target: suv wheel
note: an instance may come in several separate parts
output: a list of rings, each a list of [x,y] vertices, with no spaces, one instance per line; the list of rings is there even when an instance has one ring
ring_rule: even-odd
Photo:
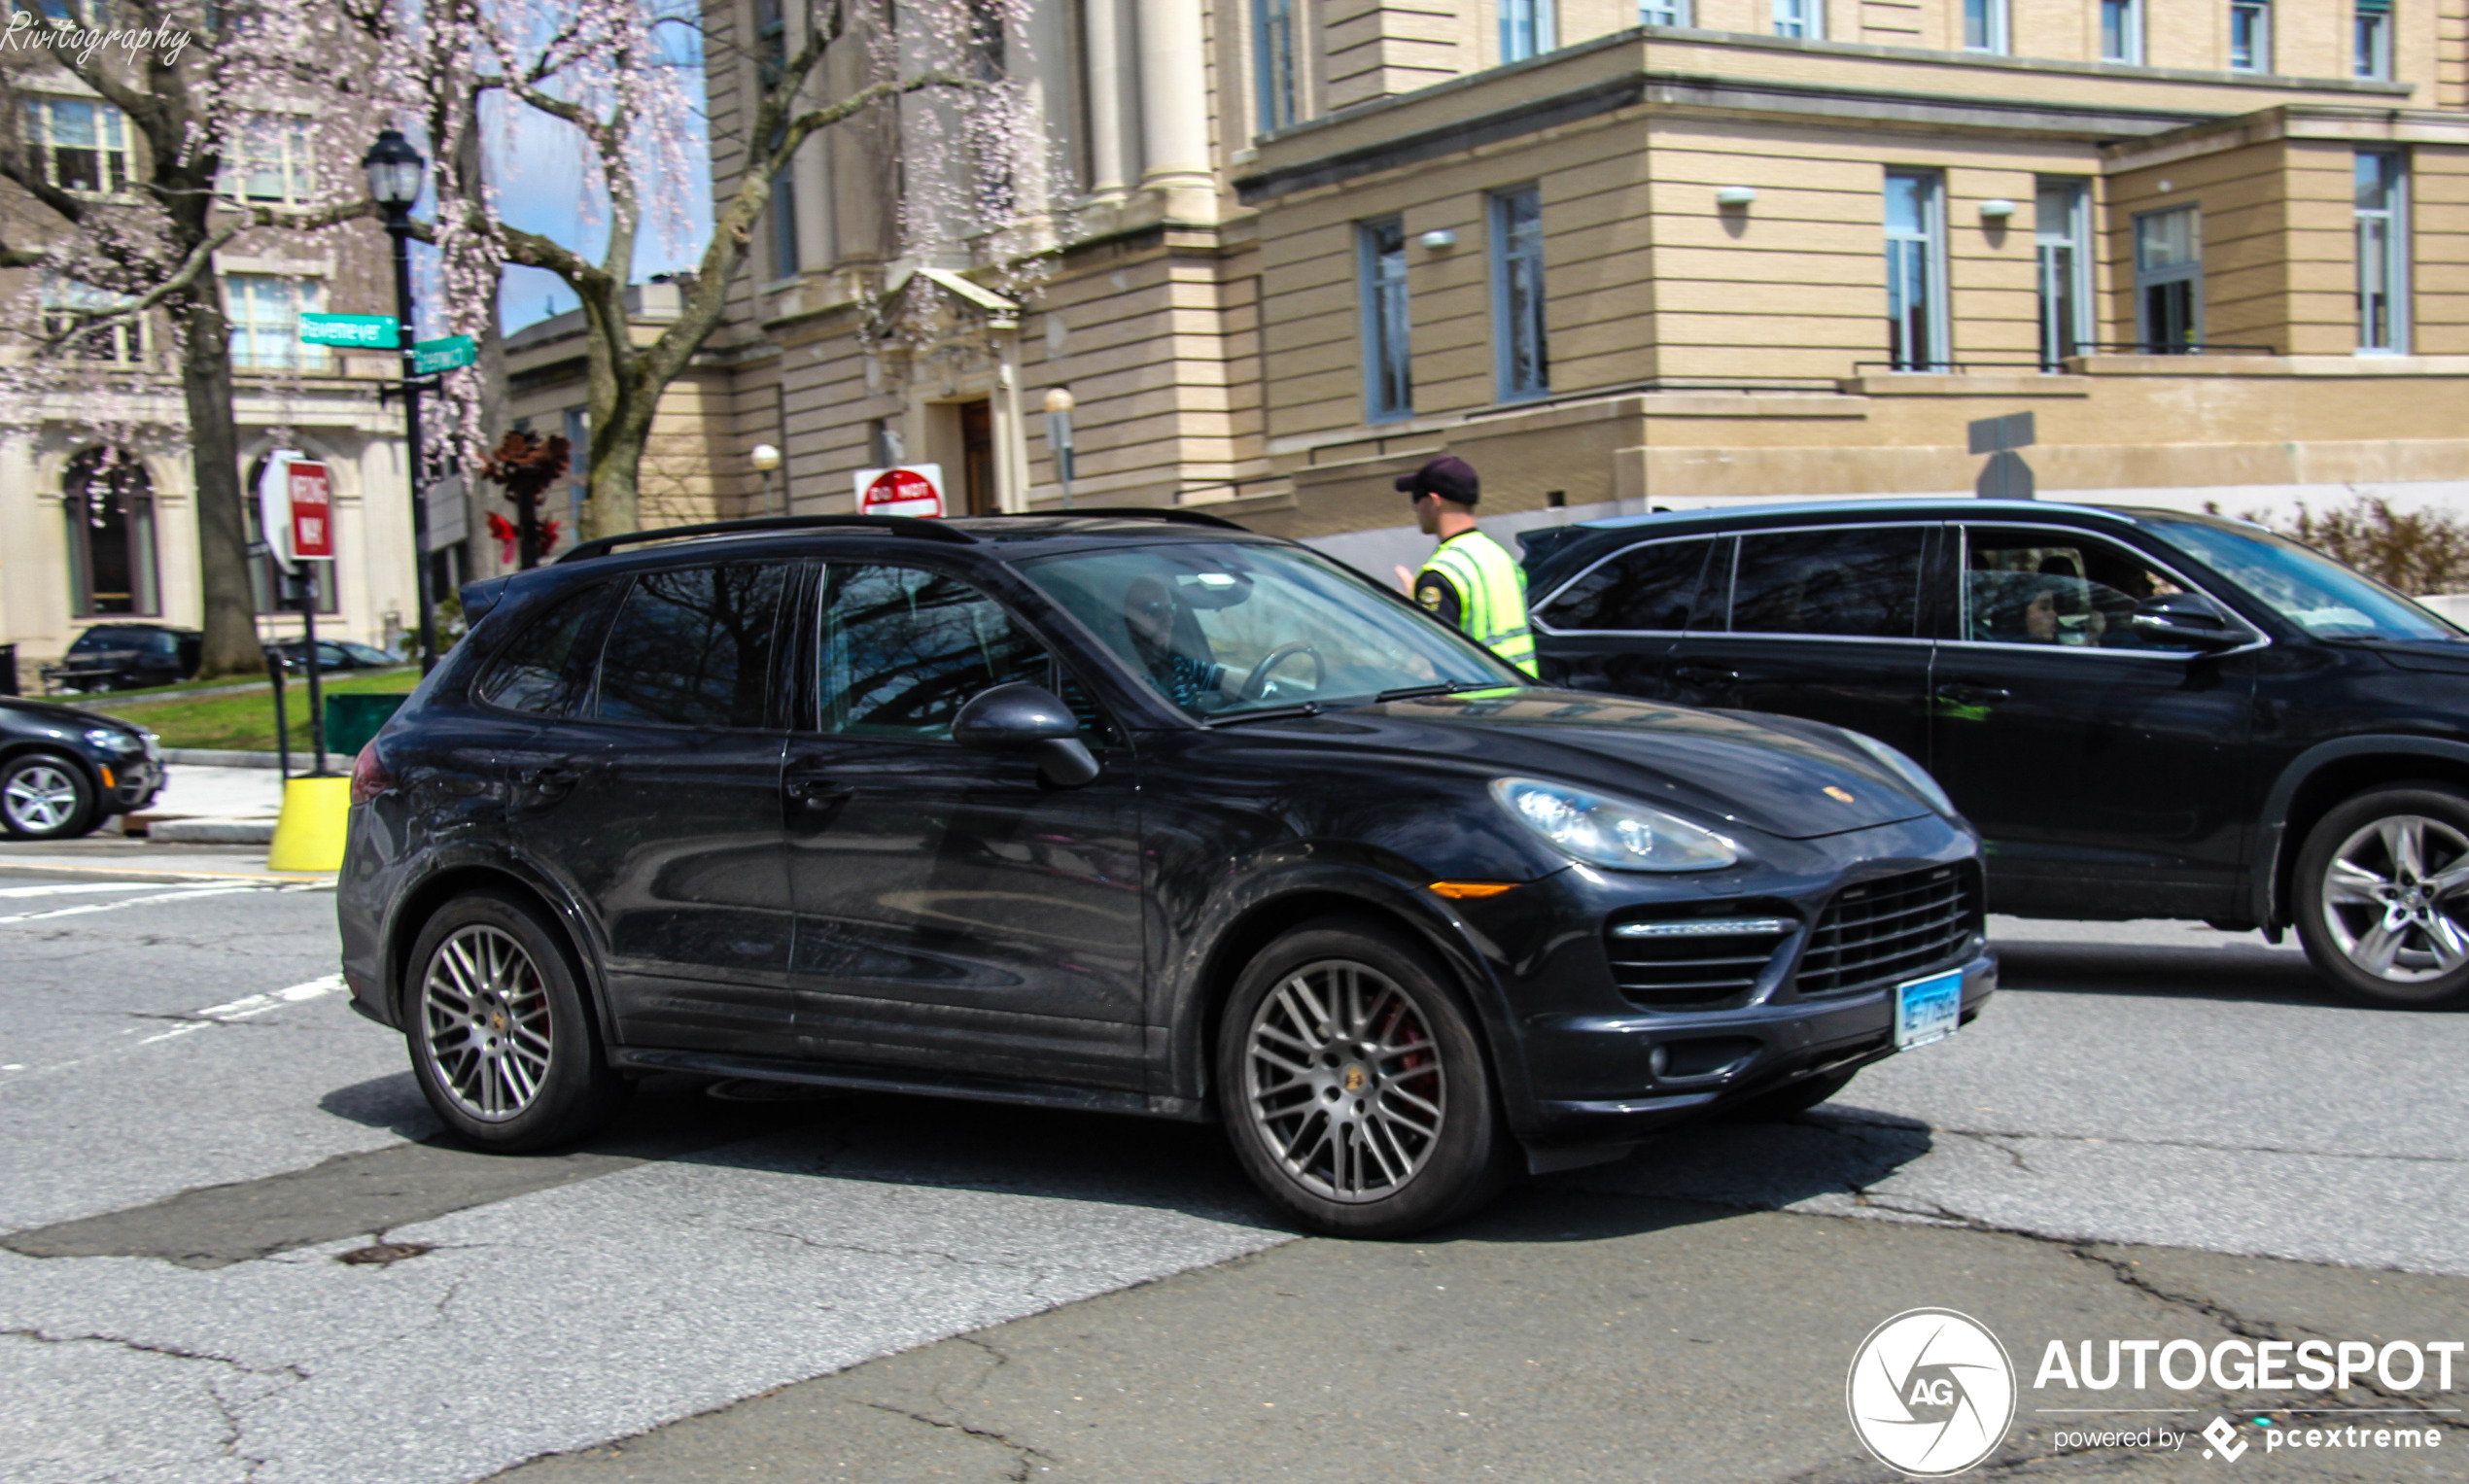
[[[529,906],[499,892],[476,892],[450,900],[423,928],[410,957],[406,1023],[414,1073],[430,1105],[449,1127],[471,1143],[512,1153],[579,1139],[608,1122],[630,1087],[607,1064],[576,978],[556,933]]]
[[[1405,1235],[1466,1214],[1493,1196],[1512,1171],[1517,1149],[1502,1119],[1478,1029],[1444,972],[1417,945],[1375,923],[1328,918],[1291,931],[1269,946],[1246,967],[1223,1014],[1217,1048],[1215,1086],[1235,1153],[1253,1181],[1284,1209],[1318,1229],[1340,1235],[1376,1238]]]
[[[2294,892],[2299,936],[2312,961],[2346,998],[2381,1008],[2444,1009],[2469,1000],[2469,794],[2442,784],[2418,783],[2371,791],[2342,803],[2315,825],[2300,854]]]
[[[84,836],[95,828],[101,819],[94,789],[82,769],[68,759],[50,753],[32,753],[10,760],[0,771],[0,827],[13,837],[32,839],[66,839]]]

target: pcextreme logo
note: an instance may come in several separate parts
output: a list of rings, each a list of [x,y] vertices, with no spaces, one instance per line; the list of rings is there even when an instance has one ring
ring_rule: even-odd
[[[1961,1473],[1987,1459],[2002,1442],[2017,1411],[2015,1370],[2002,1345],[1984,1325],[1957,1311],[1924,1307],[1898,1314],[1874,1329],[1856,1350],[1847,1380],[1847,1407],[1856,1433],[1879,1461],[1910,1476],[1932,1477]]]

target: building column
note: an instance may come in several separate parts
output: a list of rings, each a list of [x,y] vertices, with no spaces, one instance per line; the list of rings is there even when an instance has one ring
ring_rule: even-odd
[[[1087,93],[1092,179],[1088,187],[1092,198],[1104,201],[1120,200],[1127,191],[1126,138],[1123,100],[1125,87],[1122,24],[1124,0],[1084,0]]]
[[[1141,129],[1144,166],[1140,188],[1162,193],[1168,219],[1192,222],[1214,222],[1218,212],[1209,143],[1207,77],[1200,0],[1136,0],[1139,28]]]

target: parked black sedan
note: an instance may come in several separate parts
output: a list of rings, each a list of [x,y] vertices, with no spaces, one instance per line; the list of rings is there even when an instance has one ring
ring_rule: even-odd
[[[317,643],[318,669],[321,673],[398,668],[406,663],[403,659],[372,646],[349,640],[321,639]],[[287,673],[303,673],[307,650],[306,640],[294,638],[266,647],[277,656]]]
[[[443,1122],[478,1144],[523,1149],[573,1138],[605,1116],[631,1077],[660,1069],[1225,1121],[1245,1168],[1288,1211],[1329,1231],[1401,1234],[1471,1208],[1512,1172],[1606,1158],[1661,1125],[1720,1107],[1798,1109],[1829,1096],[1860,1066],[1955,1030],[1993,990],[1974,838],[1909,760],[1838,729],[1542,689],[1398,596],[1301,546],[1208,521],[1086,516],[926,521],[851,517],[744,523],[632,552],[591,541],[551,567],[466,589],[474,629],[359,757],[338,902],[346,977],[361,1011],[406,1033],[416,1077]]]
[[[126,722],[68,706],[23,698],[0,697],[0,830],[20,839],[69,839],[88,834],[109,816],[145,808],[161,788],[166,775],[155,735]]]
[[[1906,500],[1736,507],[1597,522],[1526,537],[1534,619],[1544,678],[1585,692],[1803,717],[1850,727],[1922,760],[1986,840],[1991,909],[2039,917],[2201,919],[2231,930],[2296,928],[2312,960],[2338,989],[2364,1003],[2419,1008],[2469,1003],[2469,638],[2431,611],[2310,549],[2245,522],[2181,512],[2017,501]]]

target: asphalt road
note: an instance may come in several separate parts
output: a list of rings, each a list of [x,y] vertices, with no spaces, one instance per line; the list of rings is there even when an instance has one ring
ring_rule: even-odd
[[[104,877],[0,855],[0,1480],[341,1481],[825,1479],[1887,1478],[1845,1421],[1844,1373],[1863,1334],[1904,1308],[1949,1306],[1985,1321],[2022,1370],[2021,1408],[1992,1467],[2007,1471],[2385,1478],[2458,1475],[2469,1434],[2431,1385],[2252,1398],[2214,1384],[2134,1393],[2030,1384],[2047,1340],[2312,1338],[2375,1344],[2469,1338],[2469,1017],[2364,1013],[2330,1004],[2293,950],[2173,925],[1998,924],[2008,987],[1961,1036],[1871,1070],[1821,1113],[1788,1124],[1693,1128],[1613,1165],[1536,1182],[1463,1227],[1396,1246],[1294,1239],[1252,1195],[1210,1129],[870,1096],[772,1102],[678,1080],[646,1086],[615,1135],[556,1158],[492,1159],[437,1144],[394,1038],[349,1014],[334,982],[330,894],[312,883]],[[2060,1435],[2095,1421],[2191,1430],[2219,1415],[2304,1425],[2313,1406],[2429,1425],[2432,1449],[2283,1450],[2248,1419],[2234,1467],[2190,1445],[2091,1446]]]

